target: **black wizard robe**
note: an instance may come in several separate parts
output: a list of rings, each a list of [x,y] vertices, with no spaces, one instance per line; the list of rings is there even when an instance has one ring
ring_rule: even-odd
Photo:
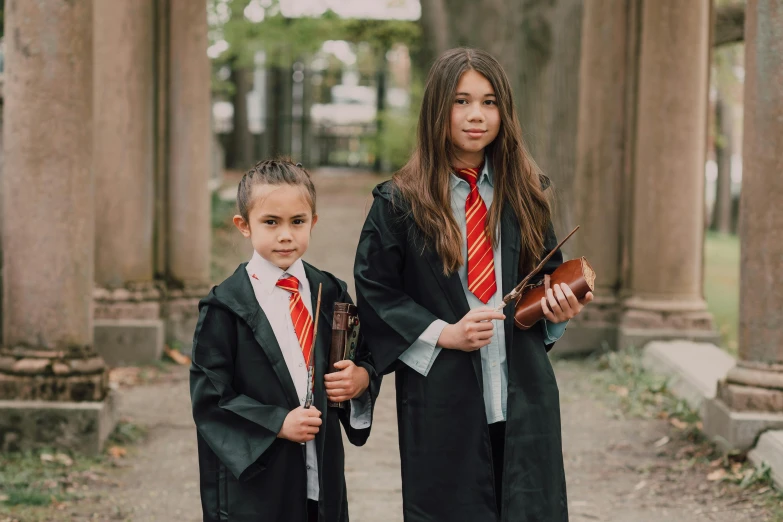
[[[305,445],[277,438],[286,415],[300,404],[293,381],[271,326],[257,301],[244,263],[200,302],[200,313],[194,337],[190,383],[193,415],[197,430],[202,508],[204,521],[257,522],[304,522],[307,518]],[[316,438],[320,493],[319,508],[321,522],[348,522],[348,514],[344,470],[344,451],[340,428],[341,422],[351,443],[362,446],[369,436],[370,428],[355,430],[349,424],[350,409],[328,409],[323,378],[328,362],[334,302],[350,302],[344,282],[304,262],[305,271],[311,288],[316,289],[322,283],[322,303],[315,350],[315,382],[314,405],[322,414],[322,424]],[[369,390],[374,405],[380,383],[364,344],[360,341],[355,362],[367,370],[371,379]],[[317,292],[312,292],[314,312]]]
[[[399,192],[395,196],[396,207],[391,204],[393,184],[387,181],[374,189],[374,200],[361,234],[354,266],[358,308],[364,334],[378,374],[395,373],[405,522],[562,522],[568,520],[562,450],[558,387],[548,356],[543,323],[523,332],[513,326],[513,305],[506,306],[505,334],[508,370],[508,395],[503,484],[494,484],[489,434],[484,404],[480,351],[441,350],[426,377],[397,360],[437,318],[455,324],[470,310],[458,274],[444,277],[443,264],[432,246],[424,244],[411,215],[401,207]],[[508,293],[526,274],[519,274],[520,229],[511,209],[503,210],[501,230],[502,292]],[[563,259],[559,252],[552,257],[541,274],[553,272]],[[557,245],[551,225],[545,240],[546,253]],[[502,488],[502,518],[497,512],[494,488]]]

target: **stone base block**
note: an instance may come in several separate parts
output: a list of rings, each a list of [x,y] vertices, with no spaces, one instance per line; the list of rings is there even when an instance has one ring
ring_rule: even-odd
[[[732,411],[719,398],[705,400],[703,408],[703,420],[704,432],[721,447],[723,451],[739,450],[744,451],[750,449],[754,444],[759,434],[771,429],[783,429],[783,413],[757,412],[738,412]]]
[[[684,398],[692,409],[700,412],[705,400],[715,398],[718,383],[736,363],[734,358],[713,344],[678,340],[666,342],[657,341],[648,343],[643,351],[642,361],[644,368],[652,372],[669,378],[668,386],[677,397]]]
[[[558,341],[554,348],[554,352],[561,354],[594,353],[603,350],[611,350],[615,349],[617,342],[617,325],[586,322],[579,323],[569,323],[566,331],[562,338]]]
[[[116,395],[111,391],[104,400],[99,402],[59,402],[37,401],[0,401],[0,442],[2,451],[11,451],[47,448],[64,449],[87,455],[96,455],[102,452],[106,440],[116,425]]]
[[[95,319],[94,324],[94,347],[109,366],[119,366],[147,363],[160,359],[163,350],[164,340],[164,326],[163,321],[156,319]]]
[[[779,430],[772,430],[762,434],[756,447],[748,453],[748,457],[755,465],[759,466],[763,463],[770,465],[772,478],[779,489],[783,490],[783,431]]]
[[[714,344],[716,345],[720,343],[720,335],[717,331],[700,329],[680,329],[658,328],[642,328],[622,326],[618,329],[617,348],[622,350],[634,347],[641,349],[648,343],[652,341],[677,340],[684,340]]]

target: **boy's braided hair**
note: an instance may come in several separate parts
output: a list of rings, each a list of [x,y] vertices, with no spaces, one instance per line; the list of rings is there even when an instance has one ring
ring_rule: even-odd
[[[237,190],[237,205],[239,213],[245,221],[249,223],[249,213],[253,205],[252,196],[254,186],[261,184],[267,184],[276,185],[285,184],[302,186],[305,190],[314,216],[316,212],[316,192],[310,175],[301,163],[294,163],[286,158],[280,158],[261,161],[257,163],[243,175]]]

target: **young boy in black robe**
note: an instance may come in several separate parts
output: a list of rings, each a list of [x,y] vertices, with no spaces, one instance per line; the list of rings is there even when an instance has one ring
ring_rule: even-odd
[[[193,415],[197,428],[202,506],[204,521],[345,522],[348,518],[341,422],[351,443],[362,446],[369,436],[372,410],[380,383],[363,343],[359,344],[355,363],[349,360],[337,362],[338,372],[327,374],[334,302],[351,302],[344,281],[301,261],[317,219],[315,190],[308,173],[299,165],[275,160],[260,162],[243,177],[237,193],[239,213],[233,223],[253,245],[253,258],[202,299],[194,340],[190,381]],[[308,361],[314,356],[313,406],[304,408],[308,384]],[[314,333],[316,303],[319,285],[322,292],[318,333]],[[327,409],[327,400],[348,403],[345,409]]]

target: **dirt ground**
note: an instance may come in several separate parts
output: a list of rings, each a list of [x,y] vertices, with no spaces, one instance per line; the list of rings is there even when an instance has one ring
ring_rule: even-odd
[[[604,382],[595,377],[600,371],[593,359],[555,360],[555,372],[560,383],[565,457],[571,520],[575,522],[661,522],[700,521],[741,522],[777,520],[767,510],[768,496],[763,486],[742,489],[729,483],[706,479],[716,468],[716,460],[710,465],[706,445],[692,442],[685,433],[666,420],[630,418],[617,413],[616,401]],[[45,520],[119,520],[171,522],[201,520],[200,515],[195,434],[190,409],[186,366],[174,366],[148,383],[120,388],[121,416],[147,428],[146,440],[130,448],[128,454],[117,460],[119,467],[103,467],[85,499],[48,509]],[[376,410],[373,431],[368,444],[360,449],[346,445],[346,472],[351,520],[362,522],[402,522],[400,477],[393,378],[386,378]],[[371,175],[322,170],[317,176],[319,221],[306,260],[345,279],[353,293],[351,272],[357,237],[370,202],[370,190],[379,179]],[[213,270],[227,274],[249,256],[249,249],[230,228],[215,231]]]

